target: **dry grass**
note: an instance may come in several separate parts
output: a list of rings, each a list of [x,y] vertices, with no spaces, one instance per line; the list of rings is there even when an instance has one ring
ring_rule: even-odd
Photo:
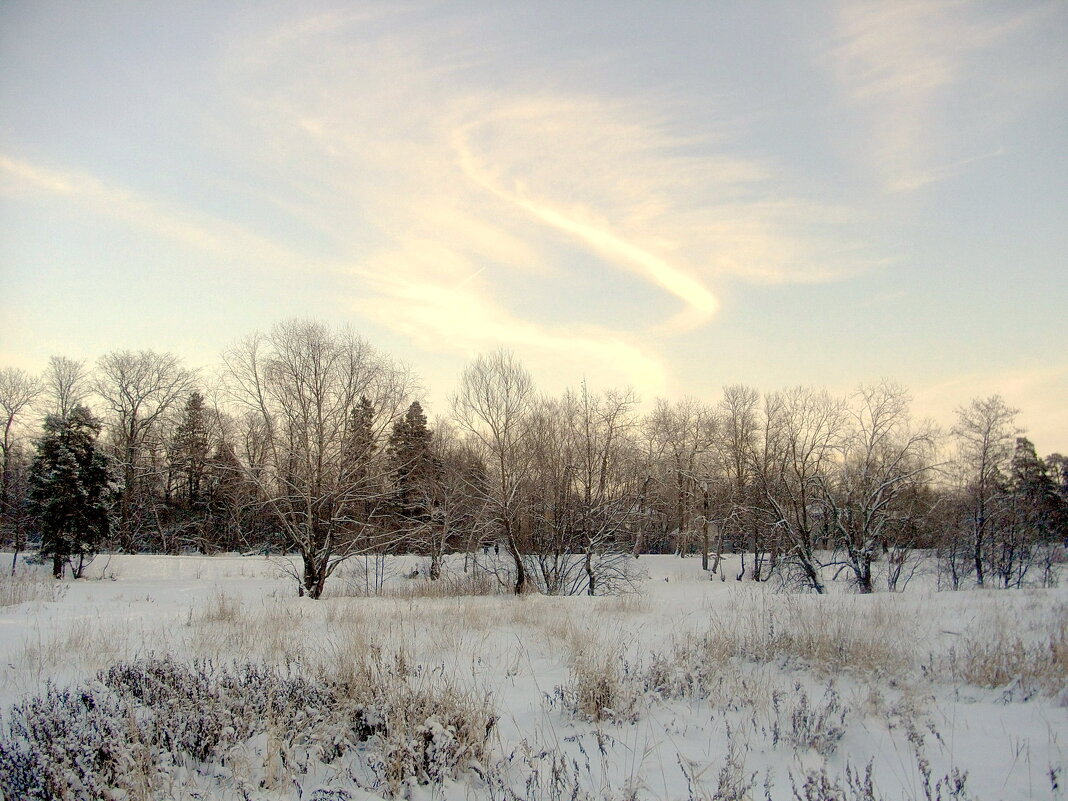
[[[646,592],[631,592],[615,595],[599,596],[594,600],[599,614],[608,614],[622,618],[632,618],[648,613],[652,608]]]
[[[577,653],[569,665],[569,680],[565,685],[556,687],[549,702],[576,717],[591,721],[633,722],[637,720],[641,696],[641,686],[625,657],[624,649],[621,643],[606,644],[593,642]]]
[[[77,666],[90,670],[99,669],[128,656],[137,647],[141,638],[133,633],[128,626],[123,626],[115,622],[87,625],[84,621],[66,625],[54,632],[42,633],[25,643],[15,662],[20,668],[39,679],[51,675],[56,669]]]
[[[502,594],[502,589],[496,577],[482,571],[470,571],[466,573],[446,573],[435,581],[421,576],[391,587],[386,594],[391,597],[408,599],[431,598],[450,598],[472,596],[492,596]]]
[[[750,603],[738,604],[729,617],[714,617],[707,625],[685,633],[674,642],[668,661],[682,668],[697,682],[714,675],[730,659],[803,668],[825,678],[846,671],[865,676],[900,676],[909,672],[914,663],[913,650],[921,637],[912,622],[900,614],[893,614],[883,599],[867,599],[862,604],[852,597],[816,598],[809,596],[759,596]]]
[[[955,679],[978,687],[999,688],[1016,685],[1024,699],[1036,693],[1053,694],[1065,692],[1068,687],[1068,617],[1062,616],[1053,625],[1048,633],[1048,637],[1038,641],[1026,641],[1008,630],[1002,629],[992,636],[966,636],[958,647],[951,650],[944,661],[945,668]]]
[[[974,592],[956,627],[942,632],[943,648],[929,659],[923,670],[932,681],[951,681],[983,688],[1005,690],[1005,700],[1026,700],[1038,694],[1061,695],[1068,702],[1068,605],[1056,594],[1039,590]]]
[[[0,607],[7,607],[30,602],[51,602],[58,601],[64,593],[66,588],[64,584],[51,578],[47,578],[34,574],[23,574],[12,576],[9,571],[3,570],[0,574]]]
[[[242,603],[239,599],[227,594],[217,587],[206,604],[199,612],[198,616],[199,620],[205,623],[228,623],[233,624],[242,619]]]

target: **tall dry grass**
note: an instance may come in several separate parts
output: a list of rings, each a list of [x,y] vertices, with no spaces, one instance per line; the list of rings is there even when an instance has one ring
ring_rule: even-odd
[[[8,607],[30,602],[53,602],[61,599],[66,589],[64,584],[50,577],[46,577],[33,573],[24,573],[13,575],[7,570],[0,570],[0,607]]]

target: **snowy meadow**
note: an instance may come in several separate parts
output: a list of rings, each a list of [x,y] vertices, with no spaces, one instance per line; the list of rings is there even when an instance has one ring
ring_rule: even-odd
[[[451,561],[438,583],[419,576],[421,558],[351,559],[320,601],[297,597],[284,559],[257,557],[99,556],[80,581],[57,582],[29,571],[0,581],[0,699],[3,708],[0,779],[6,798],[331,799],[395,798],[488,799],[1063,799],[1068,755],[1068,593],[1064,588],[942,592],[921,572],[902,593],[858,595],[836,587],[827,595],[780,593],[773,584],[710,580],[697,559],[646,555],[635,561],[635,591],[606,597],[497,594],[486,574]],[[367,596],[370,573],[385,586],[380,594]]]

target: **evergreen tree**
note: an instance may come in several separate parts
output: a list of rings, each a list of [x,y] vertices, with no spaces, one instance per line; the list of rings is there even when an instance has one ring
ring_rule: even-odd
[[[337,485],[340,491],[337,500],[337,509],[339,517],[347,521],[347,536],[350,541],[361,539],[364,547],[369,544],[371,533],[370,525],[379,493],[375,485],[375,478],[372,464],[377,448],[374,427],[375,410],[366,396],[361,396],[358,402],[351,410],[342,444],[341,473]]]
[[[1045,462],[1048,467],[1054,488],[1055,496],[1054,537],[1059,540],[1068,543],[1068,458],[1058,453],[1054,453],[1046,457]]]
[[[75,406],[65,418],[49,415],[44,422],[44,435],[37,445],[37,452],[29,473],[30,511],[41,538],[40,553],[52,559],[54,576],[62,577],[64,564],[70,559],[76,578],[80,576],[87,559],[92,557],[109,531],[108,509],[113,486],[113,470],[109,459],[95,447],[102,426],[85,406]]]
[[[194,390],[189,396],[183,411],[182,417],[175,432],[172,450],[172,468],[178,475],[177,500],[180,507],[186,512],[196,512],[202,505],[205,478],[210,452],[210,438],[208,424],[208,412],[202,394]]]
[[[990,560],[992,570],[1000,579],[1004,587],[1020,587],[1043,545],[1049,544],[1056,536],[1059,499],[1047,465],[1037,454],[1031,440],[1018,436],[1007,476],[997,475],[1004,500],[1000,512],[993,518]]]
[[[1050,475],[1048,465],[1038,457],[1033,443],[1025,437],[1019,437],[1017,441],[1011,468],[1010,488],[1015,497],[1019,515],[1024,523],[1034,534],[1036,541],[1047,541],[1053,532],[1057,514],[1058,496],[1056,485]]]
[[[389,439],[388,452],[393,464],[393,475],[397,513],[406,521],[421,522],[430,517],[427,499],[435,473],[434,459],[431,453],[432,433],[427,427],[426,417],[418,401],[413,401],[410,405],[405,415],[395,423]]]
[[[220,439],[206,464],[201,486],[203,514],[203,527],[205,531],[204,546],[225,551],[242,550],[251,544],[267,547],[274,545],[270,541],[273,528],[270,524],[269,516],[258,501],[255,483],[247,479],[233,445],[227,439]]]

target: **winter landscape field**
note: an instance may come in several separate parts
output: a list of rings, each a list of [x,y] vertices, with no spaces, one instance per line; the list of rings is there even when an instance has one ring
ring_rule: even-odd
[[[748,799],[1063,799],[1068,763],[1068,593],[1065,588],[940,592],[921,570],[904,592],[857,595],[836,586],[826,595],[779,593],[773,583],[735,582],[731,556],[721,566],[728,580],[709,580],[698,559],[647,555],[633,561],[634,592],[602,597],[494,594],[493,578],[454,557],[436,584],[416,575],[424,560],[412,557],[349,561],[320,601],[296,597],[295,584],[279,557],[99,556],[80,581],[57,582],[31,568],[0,583],[0,697],[3,707],[0,778],[6,798],[223,799]],[[367,597],[368,571],[384,585],[381,595]],[[51,777],[48,792],[30,787],[42,773]]]
[[[0,801],[1068,801],[1068,269],[1068,1],[820,0],[805,3],[494,0],[285,0],[281,2],[0,0]]]

